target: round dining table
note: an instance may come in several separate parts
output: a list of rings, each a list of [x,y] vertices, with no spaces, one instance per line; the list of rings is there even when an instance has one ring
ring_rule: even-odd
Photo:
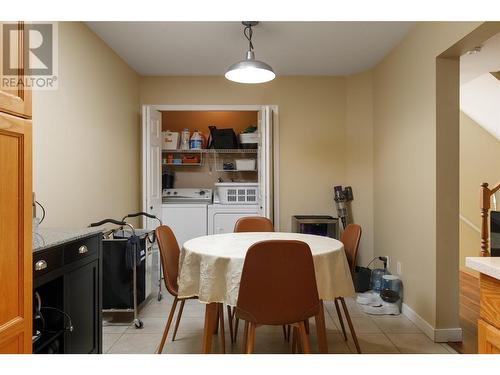
[[[179,262],[178,289],[178,298],[198,297],[199,301],[206,304],[205,323],[202,348],[202,352],[207,353],[211,352],[212,333],[217,325],[217,312],[222,313],[222,303],[231,306],[236,306],[242,269],[247,250],[255,243],[267,240],[296,240],[305,242],[309,245],[313,258],[318,292],[320,300],[333,300],[338,297],[354,296],[354,289],[350,271],[343,245],[340,241],[332,238],[314,235],[295,233],[273,232],[245,232],[210,235],[194,238],[184,243],[181,250]],[[318,332],[318,341],[320,352],[328,352],[326,338],[323,307],[316,319],[316,325]]]

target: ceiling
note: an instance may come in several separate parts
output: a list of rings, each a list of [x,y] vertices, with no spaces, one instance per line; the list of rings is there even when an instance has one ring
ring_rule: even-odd
[[[465,55],[460,58],[460,72],[461,84],[464,84],[486,73],[500,71],[500,33],[495,35],[483,43],[479,53]]]
[[[472,54],[462,56],[460,60],[460,109],[488,132],[500,140],[500,80],[490,73],[500,71],[500,34],[498,34],[483,43],[480,53]]]
[[[411,22],[262,22],[254,28],[253,39],[256,58],[270,64],[278,75],[348,75],[358,73],[369,69],[379,62],[403,37],[415,23]],[[99,36],[138,73],[145,76],[168,75],[223,75],[228,66],[244,57],[248,44],[243,34],[243,27],[240,22],[87,22],[88,26]]]

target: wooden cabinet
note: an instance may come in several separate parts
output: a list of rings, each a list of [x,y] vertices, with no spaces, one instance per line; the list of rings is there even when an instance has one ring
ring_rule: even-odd
[[[0,83],[4,77],[10,82],[7,88],[3,83],[0,87],[0,111],[24,118],[31,118],[32,113],[31,90],[26,90],[24,86],[24,80],[26,72],[24,66],[25,59],[28,55],[24,53],[27,47],[25,44],[25,37],[24,22],[19,22],[16,24],[0,22],[0,43],[1,51],[8,51],[11,62],[9,67],[12,72],[8,76],[4,76],[5,68],[2,64],[3,59],[0,59]],[[13,35],[5,35],[10,42],[10,46],[4,46],[3,41],[4,25],[7,25],[13,29],[8,32]]]
[[[24,89],[23,79],[25,72],[23,67],[25,45],[24,40],[24,24],[21,22],[13,25],[13,33],[16,37],[11,39],[10,57],[17,60],[17,68],[13,77],[18,86],[6,90],[0,85],[0,297],[0,353],[31,353],[32,343],[32,272],[31,268],[32,252],[32,140],[31,117],[31,92]],[[3,24],[0,22],[0,51],[4,52],[7,47],[3,45]],[[0,83],[4,70],[0,64]]]
[[[478,321],[478,352],[481,354],[500,354],[500,280],[481,273],[480,276],[480,318]]]
[[[31,121],[0,112],[0,297],[0,353],[31,353],[32,285],[31,259],[32,255],[31,241],[32,191],[32,163],[31,156],[32,138]]]
[[[478,350],[479,354],[500,354],[500,329],[497,328],[481,319],[479,319],[478,324]]]

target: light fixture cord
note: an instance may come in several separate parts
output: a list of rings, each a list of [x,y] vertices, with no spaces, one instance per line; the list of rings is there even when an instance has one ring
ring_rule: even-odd
[[[253,33],[252,26],[248,25],[250,26],[245,26],[244,30],[244,34],[247,39],[249,42],[249,49],[251,52],[254,48],[252,42],[252,37]]]

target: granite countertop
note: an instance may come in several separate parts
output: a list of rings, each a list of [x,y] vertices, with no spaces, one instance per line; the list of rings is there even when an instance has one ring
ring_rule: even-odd
[[[485,274],[496,279],[500,280],[500,257],[466,257],[466,263],[465,261],[466,266],[483,274]]]
[[[33,252],[41,251],[41,250],[66,243],[75,240],[86,237],[90,235],[102,232],[103,229],[95,228],[79,228],[75,229],[65,228],[39,228],[33,231],[32,240],[32,246]]]

